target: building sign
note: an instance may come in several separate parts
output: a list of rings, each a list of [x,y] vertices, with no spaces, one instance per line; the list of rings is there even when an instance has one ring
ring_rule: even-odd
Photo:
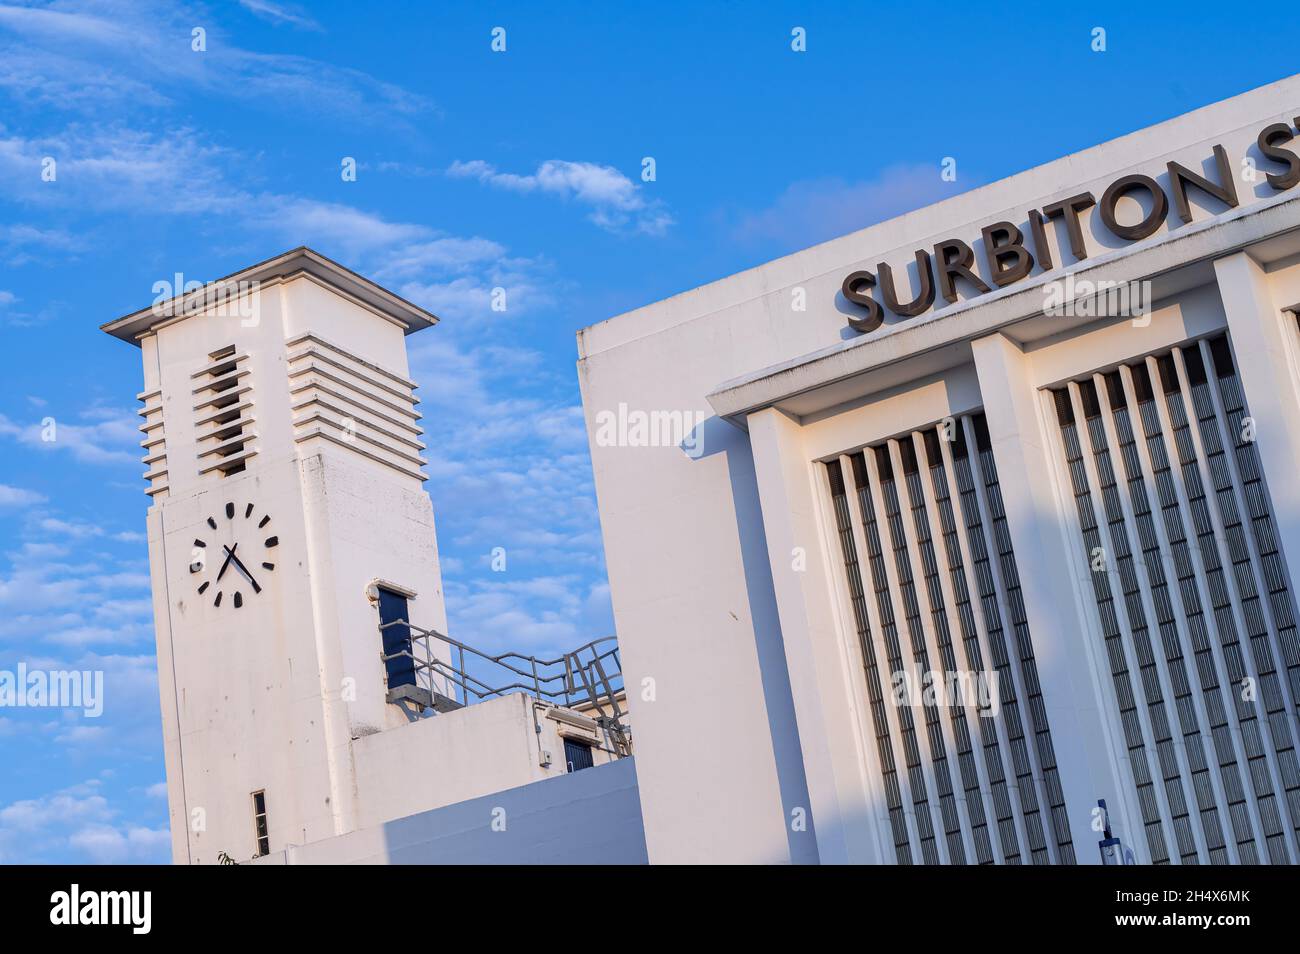
[[[1071,251],[1078,262],[1089,257],[1080,214],[1095,205],[1106,228],[1122,241],[1137,242],[1155,233],[1167,220],[1171,196],[1175,212],[1185,225],[1192,222],[1187,190],[1193,186],[1234,209],[1239,203],[1232,166],[1222,145],[1212,146],[1217,182],[1173,161],[1167,163],[1170,195],[1150,176],[1134,173],[1118,178],[1107,187],[1099,200],[1090,192],[1080,193],[1028,212],[1028,239],[1018,225],[1005,220],[983,227],[981,235],[988,274],[996,288],[1008,287],[1029,275],[1036,262],[1044,273],[1055,267],[1045,233],[1049,223],[1063,222]],[[950,304],[956,303],[958,278],[981,295],[993,290],[975,271],[975,249],[961,238],[950,238],[914,253],[918,280],[909,300],[901,300],[897,281],[889,264],[880,262],[875,273],[861,269],[846,276],[841,287],[844,298],[865,312],[847,317],[850,328],[866,334],[882,326],[885,311],[906,318],[919,316],[935,305],[936,293]],[[1273,190],[1282,191],[1300,184],[1300,156],[1282,146],[1295,138],[1295,132],[1285,123],[1274,123],[1261,130],[1255,142],[1262,156],[1287,166],[1286,171],[1265,175]],[[1136,223],[1122,224],[1116,215],[1120,198],[1146,196],[1146,215]],[[872,298],[871,289],[878,289],[881,301]]]

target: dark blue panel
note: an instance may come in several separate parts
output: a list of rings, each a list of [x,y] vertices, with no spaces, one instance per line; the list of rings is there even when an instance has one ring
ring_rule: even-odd
[[[410,627],[404,624],[409,621],[408,603],[405,596],[379,588],[379,608],[381,625],[398,621],[403,623],[382,630],[384,655],[389,655],[399,652],[412,652]],[[414,661],[409,656],[386,660],[387,682],[389,689],[404,685],[416,685]]]

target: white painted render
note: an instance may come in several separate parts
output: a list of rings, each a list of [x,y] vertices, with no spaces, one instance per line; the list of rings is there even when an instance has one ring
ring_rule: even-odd
[[[565,735],[590,746],[596,767],[614,759],[601,732],[567,725],[553,717],[554,708],[522,693],[514,693],[353,740],[351,748],[359,809],[357,828],[374,826],[443,805],[450,805],[568,773],[564,744]]]
[[[566,773],[564,736],[592,744],[595,765],[611,760],[606,738],[591,720],[517,694],[422,718],[409,705],[388,703],[374,583],[408,594],[412,625],[447,633],[433,511],[423,480],[419,427],[403,336],[436,319],[302,248],[231,278],[253,280],[238,299],[187,312],[145,309],[105,327],[142,349],[145,372],[141,417],[150,506],[147,518],[174,861],[213,864],[221,853],[242,862],[258,854],[252,795],[264,791],[271,852],[304,845]],[[226,564],[222,544],[244,557],[261,587],[257,593]],[[243,441],[231,454],[245,469],[224,476],[211,449]]]
[[[1092,806],[1105,797],[1116,832],[1147,861],[1129,765],[1117,721],[1110,716],[1114,690],[1097,651],[1095,605],[1042,389],[1217,330],[1229,330],[1251,413],[1293,594],[1300,583],[1300,341],[1291,307],[1300,302],[1300,187],[1277,193],[1262,170],[1277,171],[1253,149],[1257,134],[1268,123],[1293,124],[1300,103],[1300,76],[1263,87],[579,331],[578,361],[619,641],[636,730],[639,783],[649,858],[653,862],[892,862],[861,661],[845,592],[822,463],[947,417],[982,408],[988,423],[1078,861],[1096,864]],[[1048,226],[1055,269],[908,320],[887,315],[884,327],[864,336],[851,331],[845,315],[858,313],[838,293],[847,273],[889,262],[910,299],[912,251],[955,236],[977,247],[976,270],[991,284],[979,249],[980,227],[1144,172],[1166,186],[1165,163],[1173,159],[1213,179],[1212,144],[1225,148],[1237,175],[1238,208],[1230,209],[1191,190],[1194,222],[1185,226],[1172,209],[1157,233],[1137,243],[1109,234],[1094,208],[1082,214],[1091,257],[1075,262],[1059,226]],[[1047,283],[1075,278],[1152,281],[1157,305],[1150,321],[1063,319],[1043,315]],[[601,417],[619,409],[697,412],[703,452],[689,456],[680,446],[611,446],[600,439]],[[1128,198],[1120,205],[1131,222],[1144,211]],[[1241,157],[1261,162],[1252,182]],[[811,813],[806,832],[790,822]]]
[[[426,865],[559,864],[593,867],[646,862],[634,758],[629,757],[544,783],[532,782],[378,824],[302,846],[287,846],[255,861],[260,865],[382,864]]]

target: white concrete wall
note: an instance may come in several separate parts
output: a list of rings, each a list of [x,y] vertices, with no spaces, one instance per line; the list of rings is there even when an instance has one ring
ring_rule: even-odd
[[[377,612],[366,596],[366,585],[380,577],[416,592],[410,603],[413,624],[445,633],[446,620],[431,503],[419,480],[336,443],[297,439],[288,371],[291,338],[311,331],[357,357],[403,377],[408,372],[402,327],[304,277],[265,285],[256,293],[257,321],[197,314],[163,326],[142,342],[146,389],[162,388],[169,490],[155,498],[148,520],[174,860],[210,864],[221,850],[242,859],[256,851],[250,793],[265,789],[272,847],[327,837],[356,828],[361,813],[350,743],[364,733],[407,725],[410,717],[387,702]],[[230,344],[248,354],[257,452],[243,474],[199,474],[192,373],[209,363],[208,354]],[[221,542],[236,542],[264,588],[258,596],[243,586],[244,605],[236,610],[228,592],[221,608],[195,591],[201,576],[188,571],[194,539],[203,538],[219,563]],[[237,507],[234,522],[224,518],[227,502]],[[272,534],[279,542],[272,550],[261,545]],[[260,530],[255,524],[268,513],[272,522]],[[275,570],[261,571],[261,561],[274,562]]]
[[[629,758],[560,778],[524,785],[304,846],[292,846],[257,860],[256,864],[412,864],[419,865],[530,864],[597,866],[643,864],[647,861],[638,792],[635,759]]]
[[[364,735],[350,742],[359,813],[355,827],[364,828],[405,817],[438,806],[447,805],[567,774],[559,723],[545,714],[550,708],[519,692],[420,720],[395,729]],[[610,751],[593,745],[593,762],[599,767],[612,759]]]
[[[1193,224],[1184,225],[1171,208],[1164,227],[1140,243],[1123,242],[1107,231],[1094,207],[1082,216],[1090,257],[1076,263],[1059,227],[1048,226],[1055,269],[1006,288],[907,320],[888,315],[884,327],[863,337],[848,329],[839,284],[850,271],[888,261],[902,279],[914,250],[954,236],[977,247],[977,270],[990,282],[977,241],[982,227],[1086,190],[1097,196],[1121,174],[1143,172],[1167,186],[1166,161],[1175,160],[1216,180],[1210,147],[1221,143],[1237,173],[1264,125],[1292,122],[1300,78],[1293,77],[590,327],[579,333],[579,366],[617,627],[629,687],[652,681],[654,695],[632,694],[648,852],[652,861],[880,860],[879,793],[872,791],[857,662],[842,615],[836,619],[824,522],[817,512],[814,463],[966,409],[987,410],[1044,681],[1078,859],[1096,862],[1089,815],[1096,798],[1106,797],[1126,841],[1141,844],[1141,826],[1120,781],[1127,777],[1112,727],[1100,713],[1107,690],[1096,662],[1078,644],[1092,624],[1075,579],[1035,580],[1044,565],[1063,569],[1068,538],[1035,388],[1224,325],[1219,291],[1234,288],[1226,316],[1234,336],[1253,348],[1243,363],[1251,405],[1271,404],[1270,427],[1286,437],[1262,454],[1272,488],[1290,483],[1288,464],[1300,442],[1295,392],[1296,350],[1280,358],[1285,320],[1276,310],[1300,300],[1300,288],[1290,276],[1265,277],[1245,259],[1207,264],[1253,243],[1253,256],[1270,264],[1295,253],[1292,230],[1300,226],[1300,190],[1277,193],[1259,177],[1236,182],[1240,205],[1232,211],[1192,189]],[[1094,278],[1155,279],[1164,301],[1148,327],[1104,330],[1041,321],[1046,285],[1068,272]],[[679,448],[609,445],[598,439],[600,419],[621,406],[644,412],[701,411],[702,453],[693,459]],[[1293,555],[1300,546],[1300,501],[1281,488],[1279,528]],[[816,844],[789,829],[790,811],[812,805]],[[790,576],[794,549],[804,550],[809,567]],[[712,414],[721,405],[737,413],[736,427]],[[1076,617],[1062,628],[1056,616],[1071,609]],[[1139,218],[1138,204],[1127,201],[1127,220]]]

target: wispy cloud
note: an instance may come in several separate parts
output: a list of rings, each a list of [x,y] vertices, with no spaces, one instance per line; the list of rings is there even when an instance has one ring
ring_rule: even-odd
[[[123,109],[163,106],[192,91],[207,92],[265,107],[307,107],[367,124],[434,111],[427,98],[360,71],[301,56],[253,51],[239,45],[237,36],[224,33],[207,8],[151,0],[108,8],[93,0],[72,0],[54,7],[0,5],[0,86],[21,101],[60,110],[95,114],[107,103]],[[248,0],[243,6],[262,17],[308,29],[320,27],[296,7],[259,0]],[[193,49],[192,30],[205,30],[203,49]]]
[[[447,174],[454,178],[471,178],[494,187],[522,193],[537,192],[575,201],[593,208],[588,218],[600,227],[613,232],[634,231],[653,236],[662,236],[675,222],[660,200],[646,198],[643,189],[614,167],[588,162],[548,160],[540,164],[535,172],[525,175],[501,172],[492,164],[483,160],[458,161],[448,167]]]
[[[833,177],[791,183],[766,209],[742,214],[731,226],[733,240],[746,243],[776,243],[779,251],[790,251],[835,238],[930,204],[978,185],[980,180],[964,175],[960,183],[943,181],[938,165],[910,164],[889,167],[872,179],[850,182]]]
[[[31,490],[0,484],[0,508],[27,507],[45,502],[47,498],[42,494]]]
[[[71,254],[80,250],[83,246],[82,240],[68,231],[60,228],[40,228],[20,223],[0,224],[0,255],[10,267],[16,267],[44,258],[65,262]]]
[[[304,29],[319,32],[323,32],[323,27],[316,21],[300,9],[290,5],[273,3],[268,0],[239,0],[240,5],[260,18],[277,25],[285,24]]]

